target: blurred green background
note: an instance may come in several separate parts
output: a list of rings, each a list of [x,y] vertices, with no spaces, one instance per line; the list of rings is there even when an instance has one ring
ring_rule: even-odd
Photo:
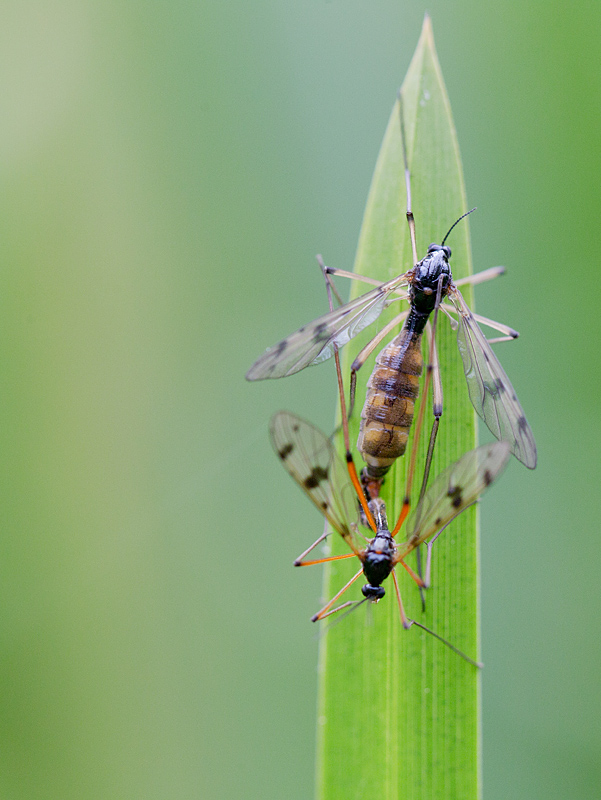
[[[326,365],[285,381],[246,385],[242,375],[263,349],[324,309],[324,290],[313,255],[321,251],[332,266],[351,267],[369,182],[388,115],[420,33],[425,4],[398,0],[279,2],[4,2],[0,15],[1,259],[0,279],[1,439],[0,634],[0,794],[7,799],[310,798],[313,792],[317,641],[308,617],[318,608],[320,571],[293,571],[292,560],[321,529],[321,521],[270,453],[266,425],[274,409],[288,407],[329,429],[334,410],[334,373]],[[601,6],[595,3],[428,3],[463,156],[469,203],[479,207],[471,222],[475,268],[506,264],[508,275],[477,290],[477,310],[520,329],[522,339],[498,348],[538,439],[540,467],[532,474],[515,463],[482,505],[485,800],[596,799],[601,792],[599,449],[600,332],[595,249],[599,230]]]

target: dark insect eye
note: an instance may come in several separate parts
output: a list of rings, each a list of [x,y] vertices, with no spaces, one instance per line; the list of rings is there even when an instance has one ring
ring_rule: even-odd
[[[442,249],[445,252],[447,259],[451,257],[451,251],[450,247],[446,246],[443,246]]]
[[[434,252],[446,248],[441,248],[441,246],[436,243],[433,243],[429,245],[428,249],[428,253]]]

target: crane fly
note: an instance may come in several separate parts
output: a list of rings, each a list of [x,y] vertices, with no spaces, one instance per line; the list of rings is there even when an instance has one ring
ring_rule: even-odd
[[[353,408],[357,371],[383,340],[402,322],[403,328],[380,353],[368,383],[357,446],[366,464],[362,478],[369,497],[377,497],[383,478],[395,460],[405,452],[423,368],[422,339],[424,331],[429,331],[428,362],[423,391],[424,401],[432,384],[434,418],[426,462],[425,486],[443,408],[443,398],[435,336],[439,310],[447,315],[455,327],[470,399],[476,411],[497,439],[509,442],[510,451],[528,468],[536,467],[537,453],[534,438],[514,389],[490,344],[516,338],[519,334],[507,326],[474,314],[463,298],[459,286],[480,283],[504,272],[499,266],[454,282],[450,266],[451,250],[445,243],[451,231],[466,214],[454,223],[440,244],[431,244],[424,259],[418,260],[402,109],[402,98],[399,93],[400,128],[405,169],[408,221],[414,265],[410,270],[384,283],[352,273],[322,265],[330,300],[330,311],[292,334],[264,353],[252,366],[245,377],[250,381],[287,376],[337,355],[339,349],[377,320],[385,309],[398,300],[408,300],[409,309],[395,316],[359,353],[351,367],[350,412]],[[340,276],[375,284],[375,288],[334,310],[331,298],[332,276]],[[415,447],[407,474],[404,514],[409,512],[409,498],[417,451]],[[503,335],[488,341],[477,322],[497,330]],[[414,436],[419,437],[425,406],[422,402]],[[339,380],[342,404],[343,391]],[[343,426],[347,426],[343,412]]]
[[[364,524],[358,512],[356,488],[329,438],[311,424],[289,412],[280,411],[271,419],[270,432],[273,447],[284,467],[326,519],[327,523],[344,539],[351,553],[312,560],[304,559],[326,536],[321,537],[295,561],[295,566],[305,566],[356,557],[361,565],[360,569],[324,607],[312,617],[312,621],[321,620],[343,609],[353,605],[352,601],[333,608],[341,596],[363,574],[368,582],[362,587],[363,601],[376,603],[386,595],[382,583],[392,574],[401,621],[405,630],[415,624],[433,635],[471,663],[476,664],[447,641],[416,621],[408,619],[405,613],[395,569],[401,565],[419,586],[427,587],[430,583],[432,547],[440,534],[459,514],[475,502],[507,465],[511,447],[505,440],[483,445],[469,452],[439,474],[408,517],[406,540],[398,544],[389,529],[384,501],[378,496],[367,501],[371,516],[368,537],[361,533],[360,526]],[[424,578],[419,577],[405,561],[406,557],[422,543],[427,543],[428,553]]]

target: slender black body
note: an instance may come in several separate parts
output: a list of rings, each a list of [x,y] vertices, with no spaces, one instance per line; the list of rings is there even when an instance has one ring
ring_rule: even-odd
[[[373,601],[379,601],[385,594],[385,589],[380,585],[390,574],[395,563],[396,545],[388,527],[385,505],[381,498],[377,497],[370,501],[369,505],[377,525],[377,533],[371,541],[365,551],[363,561],[363,571],[368,583],[362,587],[362,592],[365,597]]]

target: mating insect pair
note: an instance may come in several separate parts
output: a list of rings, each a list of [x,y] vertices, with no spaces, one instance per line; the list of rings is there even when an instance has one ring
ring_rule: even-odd
[[[344,480],[328,438],[307,423],[283,413],[274,417],[271,438],[284,465],[347,543],[363,565],[351,583],[364,571],[368,581],[363,593],[366,599],[378,600],[383,594],[381,583],[389,574],[393,575],[403,625],[410,625],[403,611],[394,568],[400,563],[422,587],[429,579],[431,545],[447,524],[480,495],[504,467],[510,451],[529,468],[536,466],[536,448],[533,435],[509,380],[489,343],[518,337],[513,329],[471,313],[458,288],[462,284],[476,284],[499,275],[504,270],[497,268],[454,282],[449,263],[451,251],[445,243],[457,220],[439,245],[431,244],[425,258],[418,261],[401,103],[399,102],[400,124],[407,190],[407,211],[414,267],[386,283],[322,266],[330,300],[330,311],[270,349],[248,370],[247,380],[284,377],[335,356],[339,386],[348,474]],[[441,474],[425,492],[443,405],[435,335],[440,310],[447,316],[457,333],[471,403],[500,442],[470,451]],[[419,503],[408,522],[406,544],[397,546],[394,539],[408,515],[417,450],[414,445],[409,466],[402,511],[393,530],[389,531],[385,509],[379,497],[380,484],[393,462],[405,452],[423,367],[421,348],[423,333],[428,332],[428,365],[414,439],[419,441],[428,390],[432,386],[434,418]],[[351,368],[349,416],[353,409],[357,371],[388,334],[403,323],[402,329],[377,357],[362,414],[358,446],[366,465],[360,483],[352,459],[338,350],[378,318],[389,305],[398,300],[409,300],[409,309],[395,316],[356,357]],[[331,297],[334,287],[330,276],[348,277],[375,284],[377,288],[334,310]],[[403,559],[425,541],[429,542],[425,581],[413,573]],[[373,537],[363,543],[357,531],[357,498]],[[478,326],[479,321],[504,334],[489,342]],[[350,582],[315,616],[316,620],[334,612],[330,610]]]

